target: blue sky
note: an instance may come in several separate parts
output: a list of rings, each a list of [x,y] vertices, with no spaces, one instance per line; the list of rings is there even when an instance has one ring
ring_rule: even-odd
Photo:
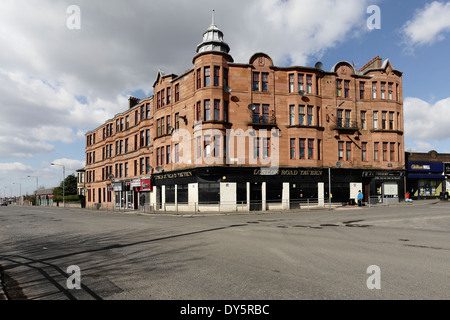
[[[408,150],[423,152],[434,150],[443,153],[450,153],[450,64],[447,57],[450,50],[450,1],[324,0],[249,0],[245,1],[185,0],[130,0],[93,1],[83,0],[62,1],[40,0],[1,0],[0,5],[0,117],[0,196],[31,193],[36,189],[36,176],[40,186],[50,188],[60,184],[63,174],[61,166],[50,166],[52,162],[65,165],[67,175],[84,166],[85,134],[126,109],[128,96],[146,97],[152,94],[152,88],[158,69],[171,73],[180,74],[191,67],[196,45],[201,42],[203,32],[211,22],[211,11],[215,8],[216,15],[215,22],[224,33],[225,40],[231,47],[230,53],[236,62],[247,62],[254,52],[264,52],[270,55],[277,66],[294,65],[314,66],[315,62],[322,61],[327,71],[338,61],[354,62],[356,70],[376,56],[390,60],[394,68],[403,72],[405,127],[405,145]],[[381,29],[369,30],[366,23],[373,13],[366,10],[371,4],[380,7]],[[71,4],[79,7],[80,28],[72,30],[67,27],[68,18],[75,17],[73,11],[66,11]]]

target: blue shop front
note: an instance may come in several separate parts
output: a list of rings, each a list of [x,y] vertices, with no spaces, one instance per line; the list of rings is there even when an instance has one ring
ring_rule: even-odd
[[[442,192],[445,192],[446,184],[444,169],[444,163],[440,162],[408,162],[407,167],[407,191],[411,199],[422,199],[439,198]]]

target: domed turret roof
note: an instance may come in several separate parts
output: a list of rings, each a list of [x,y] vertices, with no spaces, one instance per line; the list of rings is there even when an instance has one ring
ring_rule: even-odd
[[[223,32],[215,25],[214,18],[214,11],[213,9],[212,24],[208,28],[203,34],[203,41],[197,47],[196,53],[201,53],[209,51],[215,51],[220,52],[229,53],[230,49],[229,45],[223,41]]]

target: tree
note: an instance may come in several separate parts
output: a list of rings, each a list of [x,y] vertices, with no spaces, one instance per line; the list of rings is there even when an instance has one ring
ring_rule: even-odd
[[[61,195],[63,194],[63,184],[64,186],[64,194],[65,196],[70,195],[76,195],[77,193],[77,177],[73,174],[68,176],[67,176],[63,182],[62,181],[60,185],[58,188],[58,194]]]

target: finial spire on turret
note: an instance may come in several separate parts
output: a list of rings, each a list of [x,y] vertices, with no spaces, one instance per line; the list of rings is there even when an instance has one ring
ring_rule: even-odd
[[[215,11],[213,8],[212,13],[212,25],[215,25],[215,20],[214,22],[215,18]]]

